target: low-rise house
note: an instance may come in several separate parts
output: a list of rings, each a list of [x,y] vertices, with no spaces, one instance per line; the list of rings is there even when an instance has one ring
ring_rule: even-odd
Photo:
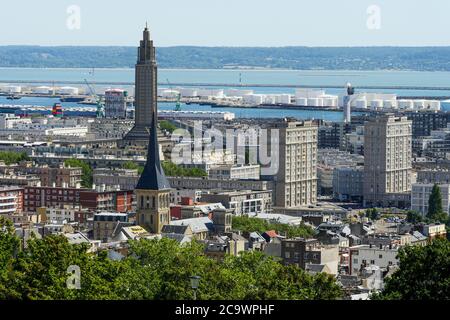
[[[338,246],[329,246],[323,245],[316,239],[293,238],[295,239],[284,239],[281,244],[281,257],[284,264],[294,264],[306,270],[306,266],[310,264],[315,265],[326,265],[326,270],[331,274],[336,275],[338,274],[339,254],[339,250]],[[319,267],[311,267],[317,271]]]
[[[384,245],[380,244],[379,246],[370,245],[366,245],[362,245],[356,246],[349,248],[349,271],[351,275],[358,275],[365,267],[375,265],[381,268],[386,270],[388,267],[393,266],[398,264],[398,260],[397,256],[399,247],[399,245]]]
[[[437,224],[421,224],[417,227],[419,231],[430,239],[439,238],[446,238],[447,233],[445,224],[440,224],[436,223]]]

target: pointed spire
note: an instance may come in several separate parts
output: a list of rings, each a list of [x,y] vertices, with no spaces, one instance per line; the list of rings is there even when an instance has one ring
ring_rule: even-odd
[[[159,147],[157,132],[157,115],[156,108],[153,108],[152,117],[152,124],[151,122],[149,141],[147,159],[146,164],[135,189],[152,190],[162,190],[171,188],[169,183],[162,168],[160,160]]]

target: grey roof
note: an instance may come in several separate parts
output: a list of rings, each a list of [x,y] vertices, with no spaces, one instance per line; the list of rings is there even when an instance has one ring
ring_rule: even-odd
[[[89,239],[83,234],[79,232],[75,233],[66,233],[63,235],[67,238],[69,243],[71,244],[90,243]]]
[[[175,240],[179,243],[182,244],[189,242],[192,240],[191,237],[187,236],[183,234],[171,233],[162,233],[162,237],[171,239]]]
[[[189,225],[193,233],[207,232],[213,230],[214,226],[212,220],[208,217],[200,217],[196,218],[193,218],[177,220],[170,221],[170,225],[178,225],[185,226]]]
[[[320,264],[309,264],[305,265],[305,270],[308,271],[315,273],[317,273],[324,272],[325,266],[326,265]]]
[[[420,241],[424,241],[428,239],[428,238],[418,231],[414,231],[411,235],[411,241],[413,242]]]
[[[161,233],[171,233],[184,235],[189,226],[190,225],[164,225],[162,228]]]
[[[149,141],[147,158],[143,173],[141,175],[136,187],[136,189],[147,190],[162,190],[171,188],[169,183],[161,166],[161,162],[159,152],[159,148],[157,132],[157,117],[156,106],[154,107],[152,118],[152,124],[151,122]]]

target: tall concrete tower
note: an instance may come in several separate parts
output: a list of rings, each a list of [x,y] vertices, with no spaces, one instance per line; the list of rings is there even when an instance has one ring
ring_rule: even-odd
[[[149,128],[151,127],[153,114],[156,115],[157,103],[157,68],[155,47],[153,46],[153,42],[150,38],[150,33],[147,26],[146,26],[143,32],[143,40],[140,41],[140,45],[138,48],[138,57],[135,69],[135,125],[127,134],[124,138],[125,142],[129,144],[145,144],[148,142]]]

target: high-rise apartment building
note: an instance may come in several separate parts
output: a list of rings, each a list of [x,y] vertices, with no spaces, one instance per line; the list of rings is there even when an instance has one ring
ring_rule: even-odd
[[[270,130],[279,129],[279,165],[278,172],[274,178],[276,183],[275,202],[275,207],[293,208],[313,204],[317,202],[317,156],[318,134],[318,126],[311,121],[283,121],[273,125]]]
[[[364,129],[364,152],[365,156],[364,167],[364,183],[363,187],[364,203],[368,206],[374,206],[379,205],[388,206],[393,205],[401,207],[409,206],[410,198],[412,166],[411,156],[412,150],[412,122],[405,117],[398,117],[388,114],[387,115],[379,116],[367,122]]]
[[[113,118],[122,119],[126,118],[126,103],[127,91],[119,89],[110,89],[105,91],[105,118]]]

